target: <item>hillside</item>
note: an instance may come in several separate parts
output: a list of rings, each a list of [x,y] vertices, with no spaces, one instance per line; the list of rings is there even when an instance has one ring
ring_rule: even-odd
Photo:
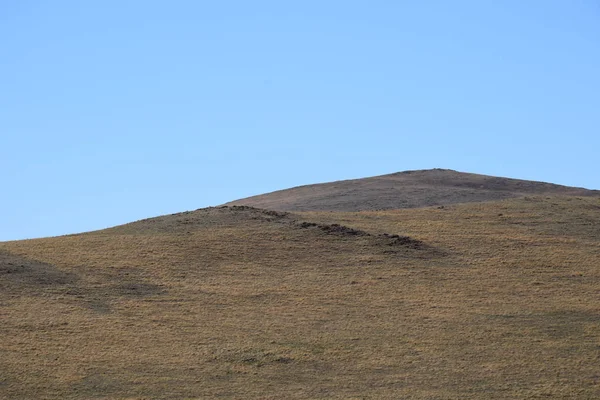
[[[96,232],[61,237],[0,243],[0,399],[106,399],[243,398],[282,399],[412,398],[417,399],[600,398],[600,301],[600,198],[544,195],[496,201],[414,209],[353,212],[277,212],[245,207],[216,207],[154,218]]]
[[[443,169],[408,171],[374,177],[302,186],[251,197],[231,202],[225,205],[245,205],[281,211],[351,211],[401,209],[472,202],[492,201],[529,195],[560,195],[583,196],[600,196],[600,191],[569,187],[547,183],[466,173]]]

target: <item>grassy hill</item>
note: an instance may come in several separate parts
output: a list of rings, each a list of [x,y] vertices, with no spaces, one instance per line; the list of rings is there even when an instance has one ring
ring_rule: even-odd
[[[381,211],[339,212],[318,211],[286,213],[240,206],[210,208],[149,219],[101,231],[60,237],[0,243],[0,399],[113,399],[232,398],[291,399],[406,398],[425,399],[600,398],[600,199],[594,197],[538,195],[488,202]]]
[[[302,186],[251,197],[231,202],[225,205],[245,205],[283,211],[347,211],[378,210],[411,208],[472,202],[492,201],[531,195],[545,195],[600,196],[600,191],[569,187],[547,183],[506,178],[459,172],[445,169],[408,171],[373,177]]]

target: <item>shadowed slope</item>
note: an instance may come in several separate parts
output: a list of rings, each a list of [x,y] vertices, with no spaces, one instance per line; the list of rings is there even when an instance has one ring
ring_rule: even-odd
[[[365,268],[372,263],[414,264],[411,273],[426,268],[429,261],[440,260],[440,255],[420,242],[366,232],[335,224],[304,223],[291,215],[244,207],[226,207],[199,210],[135,222],[102,231],[52,238],[0,243],[0,338],[0,398],[22,399],[43,398],[168,398],[259,397],[267,386],[281,398],[318,396],[320,390],[333,390],[329,377],[318,377],[322,371],[345,371],[347,360],[323,354],[336,346],[334,337],[323,340],[328,331],[343,331],[342,344],[349,341],[346,324],[363,316],[351,305],[362,301],[354,283],[377,272]],[[348,371],[358,385],[370,384],[355,371]],[[322,387],[312,387],[314,382],[321,382]]]
[[[226,205],[246,205],[282,211],[350,211],[396,209],[498,200],[529,195],[553,195],[600,196],[600,191],[569,187],[547,183],[473,174],[441,169],[409,171],[367,178],[303,186],[293,188],[233,201]]]
[[[532,197],[505,201],[403,210],[343,213],[317,212],[288,214],[246,207],[211,208],[145,220],[97,232],[53,238],[0,243],[0,398],[16,399],[265,398],[280,399],[413,398],[418,399],[599,398],[600,288],[600,200],[595,198]]]

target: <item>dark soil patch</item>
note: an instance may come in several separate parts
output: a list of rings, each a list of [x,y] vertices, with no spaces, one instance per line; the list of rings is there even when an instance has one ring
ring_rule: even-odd
[[[391,246],[402,246],[414,249],[420,249],[425,247],[425,243],[419,240],[412,238],[408,236],[404,236],[393,234],[389,234],[385,233],[380,236],[389,240],[388,245]]]
[[[247,217],[254,220],[265,220],[269,221],[280,220],[287,218],[290,213],[258,208],[247,206],[221,206],[220,209],[224,209],[236,213],[243,213]]]
[[[364,231],[337,224],[320,224],[308,222],[297,222],[293,224],[302,229],[315,228],[319,229],[324,232],[328,234],[346,236],[371,236],[370,234]]]

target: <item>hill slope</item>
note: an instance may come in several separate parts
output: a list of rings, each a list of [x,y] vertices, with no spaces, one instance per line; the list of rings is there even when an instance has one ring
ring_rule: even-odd
[[[490,201],[532,195],[600,196],[600,191],[569,187],[547,183],[473,174],[441,169],[409,171],[367,178],[341,181],[297,187],[242,199],[231,202],[225,205],[245,205],[282,211],[351,211],[397,209],[472,202]]]
[[[600,359],[600,268],[600,200],[596,198],[543,197],[392,211],[347,213],[313,212],[288,214],[245,207],[211,208],[140,221],[102,231],[62,237],[0,243],[0,398],[20,399],[269,398],[311,399],[382,398],[448,399],[565,398],[600,398],[598,367]]]

